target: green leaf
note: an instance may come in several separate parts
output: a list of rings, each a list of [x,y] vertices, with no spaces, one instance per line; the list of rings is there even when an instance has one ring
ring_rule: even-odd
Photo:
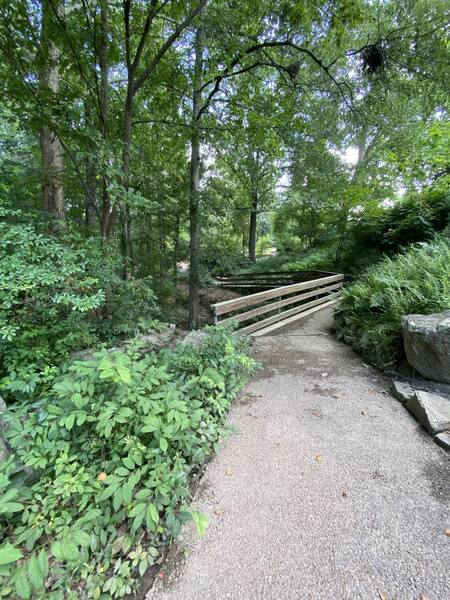
[[[54,542],[51,546],[51,551],[53,555],[57,560],[64,561],[76,561],[79,557],[79,551],[76,545],[72,540],[68,539],[62,539]]]
[[[206,530],[208,523],[208,519],[206,515],[202,513],[195,511],[191,513],[193,522],[195,523],[198,535],[201,537],[203,536]]]
[[[159,520],[159,513],[156,507],[153,503],[149,503],[147,506],[146,513],[146,523],[148,528],[150,529],[154,529],[154,525],[158,524]]]
[[[71,413],[66,417],[65,422],[65,427],[70,431],[73,427],[75,420],[75,413]]]
[[[127,483],[124,483],[121,489],[122,491],[122,501],[125,506],[129,504],[131,504],[130,503],[132,499],[132,489],[133,489],[129,482],[125,482]]]
[[[44,578],[48,577],[49,569],[49,564],[47,552],[43,549],[42,549],[38,556],[38,560],[41,572],[42,573]]]
[[[9,543],[7,543],[0,547],[0,565],[3,565],[15,562],[24,556],[17,548],[16,548]]]
[[[26,570],[25,565],[22,565],[16,570],[14,579],[15,583],[16,591],[19,597],[23,600],[29,600],[31,593],[30,585],[27,578]]]
[[[119,487],[116,491],[113,498],[113,507],[115,511],[118,511],[120,507],[122,504],[123,497],[121,488]]]
[[[15,502],[5,502],[7,503],[1,505],[0,508],[0,514],[18,512],[22,510],[23,510],[24,506],[22,504]]]
[[[78,530],[73,533],[73,539],[76,544],[82,547],[89,547],[91,542],[91,536],[86,532],[82,530]]]
[[[167,440],[163,437],[161,437],[159,441],[159,444],[162,451],[165,452],[168,450],[168,444]]]
[[[118,364],[116,367],[117,372],[120,378],[123,382],[128,384],[131,383],[131,375],[130,370],[126,367],[122,365]]]
[[[101,502],[107,499],[114,494],[118,486],[118,484],[113,484],[109,486],[98,496],[98,501]]]
[[[131,470],[135,468],[135,465],[132,459],[128,457],[127,457],[122,460],[122,461],[124,465],[126,468]]]
[[[129,514],[129,518],[134,517],[141,513],[144,514],[146,509],[146,505],[144,503],[140,503],[135,506],[132,509]]]
[[[30,581],[32,586],[36,591],[42,589],[44,582],[44,576],[41,569],[38,559],[34,554],[30,560],[28,564],[28,573]]]

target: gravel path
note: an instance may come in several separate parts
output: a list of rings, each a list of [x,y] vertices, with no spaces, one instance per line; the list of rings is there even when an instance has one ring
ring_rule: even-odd
[[[238,432],[224,441],[216,457],[209,464],[193,504],[208,515],[210,523],[203,539],[198,538],[191,525],[187,527],[147,598],[151,600],[450,600],[450,539],[443,531],[450,526],[450,467],[447,453],[438,447],[388,391],[388,384],[381,374],[365,365],[348,347],[336,341],[330,333],[331,314],[323,310],[304,324],[257,340],[255,353],[265,368],[244,391],[230,413],[229,421]]]

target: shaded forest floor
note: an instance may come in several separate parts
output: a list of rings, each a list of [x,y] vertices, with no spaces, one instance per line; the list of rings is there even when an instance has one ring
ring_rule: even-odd
[[[202,327],[209,324],[212,324],[212,314],[211,305],[216,303],[225,301],[240,297],[242,296],[242,294],[216,286],[208,286],[200,289],[199,293],[200,299],[200,324]],[[188,284],[184,282],[179,282],[176,287],[188,296],[189,290]],[[179,325],[182,329],[187,326],[187,313],[186,317],[179,321]]]

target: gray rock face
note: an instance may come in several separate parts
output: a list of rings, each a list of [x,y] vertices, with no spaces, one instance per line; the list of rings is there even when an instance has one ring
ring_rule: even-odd
[[[409,315],[402,318],[404,346],[408,361],[421,375],[437,382],[450,383],[450,310],[442,313],[430,315]]]
[[[397,380],[393,380],[391,385],[393,394],[402,404],[406,404],[409,400],[413,398],[415,394],[415,391],[411,385],[405,382]]]
[[[406,403],[406,407],[416,418],[430,433],[435,434],[442,432],[446,430],[450,430],[450,399],[433,393],[421,391],[415,391],[413,397],[409,398]]]
[[[193,331],[190,331],[185,337],[181,343],[184,344],[189,344],[195,347],[197,347],[201,345],[201,344],[206,338],[208,334],[205,332],[201,330],[197,330]]]
[[[448,450],[450,450],[450,431],[445,431],[435,435],[434,437],[437,443],[444,448]]]

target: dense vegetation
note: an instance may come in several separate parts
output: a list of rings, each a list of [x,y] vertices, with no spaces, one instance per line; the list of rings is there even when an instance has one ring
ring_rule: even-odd
[[[401,317],[408,314],[430,314],[450,309],[450,240],[437,238],[433,241],[414,246],[392,258],[387,257],[379,263],[371,267],[354,283],[344,289],[336,314],[337,333],[350,343],[370,361],[382,367],[393,367],[403,356],[401,325]]]
[[[204,516],[188,512],[189,484],[218,439],[229,404],[254,364],[248,357],[246,342],[214,329],[199,348],[183,345],[144,356],[136,350],[143,335],[164,329],[169,321],[195,330],[200,326],[200,289],[212,276],[241,270],[330,269],[361,277],[345,293],[338,315],[339,334],[383,365],[397,360],[399,349],[399,322],[402,312],[448,308],[449,143],[447,6],[444,0],[397,1],[333,0],[227,2],[223,0],[82,0],[0,0],[0,320],[0,409],[6,401],[0,436],[0,475],[0,596],[15,598],[112,598],[125,596],[186,519],[194,518],[200,531],[205,527]]]
[[[194,518],[200,534],[206,525],[205,516],[188,510],[190,477],[199,471],[218,440],[229,405],[246,376],[254,369],[254,361],[247,356],[245,340],[231,336],[220,328],[211,329],[199,348],[187,344],[139,358],[138,347],[130,347],[129,351],[99,352],[91,360],[68,362],[58,373],[49,390],[41,395],[38,401],[17,403],[6,416],[7,439],[16,453],[0,466],[0,521],[3,535],[10,541],[0,547],[0,584],[3,596],[63,598],[101,598],[104,591],[112,597],[121,597],[135,589],[137,573],[143,574],[158,556],[161,543],[178,534],[182,523]]]

